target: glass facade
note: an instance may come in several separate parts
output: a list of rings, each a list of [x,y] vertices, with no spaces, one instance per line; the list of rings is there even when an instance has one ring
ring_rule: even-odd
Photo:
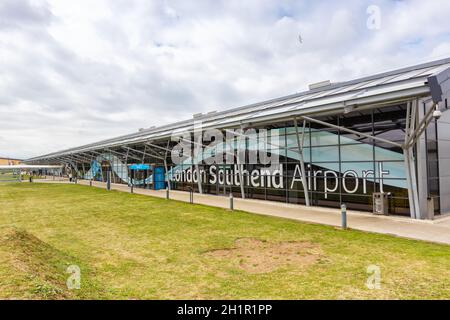
[[[200,176],[203,193],[222,195],[227,195],[231,192],[237,197],[241,197],[241,179],[246,198],[269,200],[297,204],[306,204],[301,174],[300,157],[296,129],[293,122],[288,121],[254,128],[252,138],[240,140],[238,134],[226,143],[219,141],[212,146],[208,144],[199,158],[188,157],[180,164],[171,163],[169,152],[168,161],[169,176],[172,189],[198,192],[198,180]],[[409,215],[409,204],[403,150],[399,147],[354,133],[311,122],[306,122],[303,137],[303,123],[299,123],[300,138],[303,142],[303,157],[305,164],[306,181],[311,205],[318,206],[338,207],[345,202],[348,208],[357,210],[372,211],[372,192],[389,192],[389,214]],[[373,109],[338,115],[313,118],[341,127],[401,144],[405,141],[406,105],[401,104],[379,109]],[[150,188],[152,184],[152,171],[132,172],[129,167],[131,163],[146,163],[152,166],[161,166],[161,161],[146,156],[144,145],[136,145],[133,159],[127,154],[104,153],[91,163],[91,168],[85,177],[106,181],[106,170],[112,170],[112,183],[133,183],[136,187]],[[426,133],[426,147],[429,196],[435,199],[435,210],[439,214],[439,176],[436,125],[432,123]],[[238,154],[237,149],[239,143],[245,150],[245,160],[238,163],[229,153]],[[240,174],[239,163],[243,164],[243,178]],[[143,154],[142,158],[136,156],[136,152]],[[251,136],[245,131],[246,137]],[[173,147],[175,142],[168,147]]]
[[[372,211],[372,192],[390,192],[390,214],[409,215],[407,190],[402,149],[386,143],[375,142],[371,139],[313,123],[306,123],[303,153],[306,166],[306,174],[310,198],[313,205],[322,206],[339,207],[341,203],[346,203],[349,208]],[[279,163],[273,173],[262,174],[268,166],[249,163],[244,166],[244,189],[246,198],[253,198],[299,204],[304,204],[305,200],[299,162],[299,154],[296,133],[293,123],[287,122],[259,128],[257,130],[268,130],[270,136],[277,135],[277,145],[271,144],[270,153],[279,155]],[[400,143],[404,143],[406,106],[398,105],[381,110],[377,109],[345,115],[333,116],[318,119],[359,132],[383,138]],[[231,190],[237,198],[241,192],[239,172],[234,164],[202,165],[198,167],[202,177],[202,188],[204,192],[214,194],[228,194]],[[173,189],[185,190],[192,188],[198,192],[195,164],[188,161],[174,168],[175,173],[171,180]]]

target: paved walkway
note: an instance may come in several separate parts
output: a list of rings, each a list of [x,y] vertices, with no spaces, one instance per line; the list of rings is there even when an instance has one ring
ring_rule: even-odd
[[[391,216],[375,216],[369,213],[349,210],[347,214],[348,220],[348,227],[354,229],[378,233],[387,234],[408,238],[433,242],[448,244],[450,245],[450,216],[435,220],[413,220],[407,217]],[[309,207],[298,205],[259,200],[234,198],[234,209],[259,214],[278,217],[307,222],[335,226],[339,227],[341,223],[340,209],[335,209],[316,207]],[[229,198],[227,197],[194,193],[194,203],[207,205],[224,208],[229,208]],[[159,191],[134,188],[134,193],[163,198],[166,198],[166,190]],[[170,191],[170,198],[179,201],[189,202],[189,193],[181,191]],[[130,188],[122,184],[112,184],[111,189],[124,192],[130,192]],[[36,180],[36,182],[59,183],[68,183],[68,180],[58,181],[50,180]],[[101,188],[106,188],[106,183],[98,182],[93,182],[93,186]],[[85,180],[79,180],[78,184],[89,185],[89,181]]]

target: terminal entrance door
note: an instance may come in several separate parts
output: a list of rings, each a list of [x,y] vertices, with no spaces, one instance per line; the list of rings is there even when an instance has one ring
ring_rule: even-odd
[[[152,176],[152,169],[150,165],[146,164],[134,164],[130,166],[130,170],[131,182],[134,186],[135,187],[146,189],[151,189],[152,183],[151,174]]]

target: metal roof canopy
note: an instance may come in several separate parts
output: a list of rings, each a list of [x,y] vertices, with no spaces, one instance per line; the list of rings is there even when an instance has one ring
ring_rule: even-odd
[[[406,103],[413,98],[426,97],[431,97],[434,103],[441,102],[443,93],[449,91],[450,85],[450,58],[445,59],[396,70],[354,80],[335,84],[275,99],[224,111],[211,113],[171,124],[145,130],[135,133],[93,143],[25,160],[27,162],[39,161],[82,152],[91,152],[95,150],[148,142],[152,141],[153,143],[170,138],[173,133],[178,133],[194,130],[194,123],[202,121],[202,129],[214,128],[221,129],[238,127],[243,124],[260,125],[275,121],[291,120],[295,116],[343,114],[345,109],[350,108],[351,112],[365,109],[380,108],[397,103]]]

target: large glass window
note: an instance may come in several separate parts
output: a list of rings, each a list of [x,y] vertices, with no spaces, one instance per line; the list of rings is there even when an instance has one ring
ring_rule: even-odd
[[[349,208],[360,210],[372,210],[372,192],[390,192],[389,208],[393,214],[408,214],[408,197],[403,156],[401,148],[366,137],[368,135],[403,143],[406,111],[404,104],[385,108],[357,111],[337,116],[315,117],[320,120],[356,131],[356,134],[306,121],[305,135],[299,139],[304,142],[303,157],[305,161],[305,176],[309,194],[313,205],[339,207],[342,202],[346,202]],[[266,166],[259,163],[247,164],[244,168],[244,186],[246,197],[251,198],[297,203],[305,203],[300,163],[300,156],[295,128],[292,121],[259,128],[267,131],[267,137],[270,146],[267,151],[268,158],[277,155],[278,163]],[[215,194],[227,194],[231,192],[239,198],[241,191],[239,183],[240,177],[235,165],[221,164],[211,171],[209,165],[200,166],[206,173],[204,177],[203,188],[205,192]],[[428,147],[428,168],[430,177],[438,176],[437,167],[434,163],[437,159],[436,147],[431,138]],[[197,188],[197,183],[180,179],[175,184],[176,189]],[[430,190],[437,195],[435,180],[429,180]],[[194,164],[186,162],[181,168],[185,171],[192,170]],[[303,122],[299,122],[299,133],[303,133]],[[257,148],[259,152],[262,142],[259,136]]]

